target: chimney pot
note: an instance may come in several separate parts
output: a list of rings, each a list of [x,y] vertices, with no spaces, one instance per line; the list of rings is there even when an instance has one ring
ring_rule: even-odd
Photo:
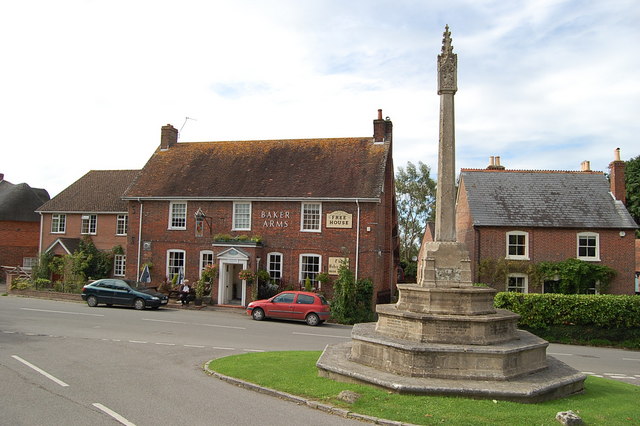
[[[581,171],[586,172],[591,171],[590,166],[590,161],[586,160],[581,163]]]
[[[495,159],[495,164],[496,166],[500,166],[501,165],[500,162],[500,156],[496,156]]]
[[[490,156],[490,161],[489,165],[492,166],[496,165],[495,164],[495,158],[494,156]]]
[[[614,151],[614,158],[616,159],[609,164],[610,176],[609,176],[611,192],[614,196],[614,198],[626,204],[625,172],[626,163],[620,159],[620,149],[616,148]]]
[[[616,148],[614,151],[614,160],[617,161],[621,161],[620,150],[620,148]]]
[[[378,109],[378,120],[382,120],[382,109]]]

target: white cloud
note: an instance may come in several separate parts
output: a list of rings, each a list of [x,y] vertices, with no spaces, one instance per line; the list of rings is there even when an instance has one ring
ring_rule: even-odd
[[[396,167],[420,160],[436,169],[438,124],[435,64],[445,23],[451,27],[455,52],[459,55],[459,91],[456,97],[457,167],[486,167],[489,155],[501,155],[503,163],[512,168],[577,169],[581,160],[590,159],[594,169],[605,170],[615,147],[621,147],[624,159],[638,155],[637,143],[640,84],[637,78],[640,10],[633,0],[598,2],[582,0],[552,1],[398,1],[250,1],[40,1],[3,3],[0,7],[0,37],[6,41],[0,48],[6,66],[0,68],[0,117],[4,126],[0,170],[8,181],[45,187],[53,196],[91,169],[141,168],[158,144],[161,125],[183,126],[182,141],[358,136],[369,136],[378,107],[394,121],[394,151]]]

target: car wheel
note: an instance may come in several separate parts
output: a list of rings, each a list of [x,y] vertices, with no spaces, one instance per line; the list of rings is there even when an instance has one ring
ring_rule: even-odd
[[[87,303],[89,307],[95,307],[98,305],[98,301],[96,297],[94,296],[90,296],[88,297],[87,298]]]
[[[305,319],[306,323],[311,326],[315,326],[320,324],[321,322],[318,315],[314,313],[309,313]]]
[[[264,319],[265,318],[265,314],[263,310],[260,308],[254,308],[252,312],[252,318],[257,321],[260,321]]]
[[[143,299],[139,298],[134,301],[134,308],[137,310],[141,310],[145,308],[145,302]]]

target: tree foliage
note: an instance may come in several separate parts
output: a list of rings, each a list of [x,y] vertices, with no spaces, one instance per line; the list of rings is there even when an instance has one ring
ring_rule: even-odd
[[[334,285],[334,296],[331,304],[332,318],[336,321],[343,324],[352,324],[373,321],[372,301],[373,295],[373,282],[369,279],[360,279],[356,281],[353,273],[349,268],[345,262],[339,267],[338,274],[338,278]]]
[[[640,224],[640,155],[626,162],[625,169],[625,181],[626,205],[628,210],[636,222],[636,223]],[[640,232],[636,234],[640,238]]]
[[[406,168],[398,167],[395,179],[395,186],[397,202],[400,246],[400,259],[409,262],[417,255],[425,229],[427,221],[433,218],[435,211],[436,182],[430,176],[430,167],[421,162],[416,165],[408,161]]]

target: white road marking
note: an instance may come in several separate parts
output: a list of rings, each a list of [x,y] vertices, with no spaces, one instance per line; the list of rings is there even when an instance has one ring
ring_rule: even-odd
[[[160,322],[166,323],[181,324],[187,324],[186,322],[176,321],[167,320],[151,319],[144,318],[141,320],[145,321]]]
[[[12,359],[13,358],[43,375],[58,384],[63,387],[68,387],[69,385],[43,370],[16,355],[12,355]]]
[[[551,352],[547,353],[548,355],[563,356],[572,356],[575,354],[559,353],[549,353]]]
[[[351,336],[342,336],[332,335],[322,334],[308,333],[298,332],[294,332],[291,334],[298,335],[304,335],[320,337],[330,337],[344,339],[351,339]]]
[[[250,349],[244,349],[245,351],[250,352],[265,352],[264,350]]]
[[[157,345],[173,346],[177,345],[174,343],[169,343],[159,342],[154,343]]]
[[[224,328],[235,329],[246,330],[246,327],[232,326],[228,326],[211,324],[197,323],[192,324],[194,325],[211,327]]]
[[[130,340],[129,339],[129,343],[136,343],[145,344],[149,342],[144,341]]]
[[[184,347],[199,348],[205,348],[205,346],[199,345],[190,345],[187,344],[183,345]]]
[[[92,405],[102,411],[116,420],[122,424],[128,426],[135,426],[135,424],[131,422],[119,414],[103,405],[99,403],[93,403]]]
[[[8,334],[16,334],[16,332],[10,331],[3,331],[3,333]]]
[[[235,350],[235,348],[223,347],[212,347],[213,349],[226,350]]]
[[[622,358],[623,360],[628,361],[640,361],[640,359],[628,358]]]
[[[42,309],[24,308],[20,308],[22,310],[33,311],[42,312],[55,313],[66,314],[75,315],[94,316],[99,317],[103,317],[106,315],[100,314],[94,314],[75,312],[64,311],[46,310]]]

